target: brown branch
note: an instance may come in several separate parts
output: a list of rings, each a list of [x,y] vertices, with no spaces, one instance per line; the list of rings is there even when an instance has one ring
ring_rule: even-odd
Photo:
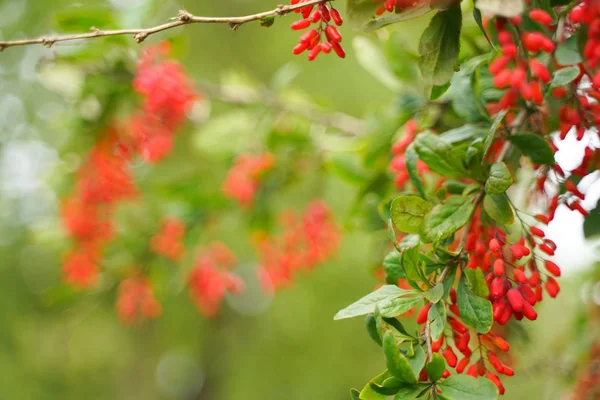
[[[274,93],[266,89],[262,90],[257,90],[250,88],[244,88],[230,87],[206,83],[200,83],[199,86],[200,91],[205,93],[209,98],[213,98],[226,103],[244,106],[252,106],[261,105],[284,113],[297,115],[315,123],[335,129],[345,136],[350,137],[357,137],[365,134],[366,130],[366,125],[365,121],[344,113],[338,112],[331,112],[316,106],[305,104],[297,105],[289,104]]]
[[[211,17],[195,16],[184,10],[180,10],[176,17],[171,18],[171,22],[148,28],[112,30],[102,30],[95,27],[90,28],[91,32],[75,34],[70,34],[51,36],[43,36],[38,38],[7,41],[0,41],[0,52],[9,47],[39,44],[49,47],[58,42],[97,38],[110,36],[133,35],[134,40],[139,43],[143,41],[149,36],[156,33],[181,26],[195,23],[216,24],[228,24],[232,30],[236,30],[242,25],[249,22],[262,20],[268,18],[285,15],[299,9],[309,6],[323,3],[331,0],[310,0],[294,5],[278,5],[275,9],[260,13],[238,17]]]

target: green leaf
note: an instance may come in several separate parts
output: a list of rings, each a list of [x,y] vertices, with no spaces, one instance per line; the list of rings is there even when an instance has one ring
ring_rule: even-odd
[[[420,394],[422,392],[423,388],[422,386],[412,385],[407,385],[399,390],[394,398],[394,400],[413,400],[417,398]]]
[[[471,286],[474,293],[478,296],[486,299],[489,295],[489,288],[486,282],[482,269],[478,267],[479,268],[474,269],[468,268],[463,269],[464,272]]]
[[[428,319],[430,323],[430,328],[431,336],[432,340],[437,341],[441,336],[444,330],[446,324],[447,316],[447,311],[444,302],[439,302],[432,305],[428,313]]]
[[[494,140],[497,130],[508,112],[508,108],[500,111],[495,117],[493,122],[484,141],[483,154],[483,159],[486,156]]]
[[[413,7],[412,5],[404,9],[398,7],[395,14],[386,13],[383,15],[373,19],[364,25],[363,30],[367,32],[373,31],[392,24],[411,19],[416,18],[430,11],[431,9],[429,2],[421,2]],[[373,4],[372,0],[369,1]]]
[[[394,249],[384,258],[383,265],[384,269],[386,273],[386,280],[388,284],[395,284],[399,279],[403,279],[407,277],[402,267],[401,260],[401,255],[398,251]]]
[[[426,362],[426,354],[421,345],[416,345],[414,348],[414,352],[412,355],[408,355],[407,358],[410,366],[415,377],[418,377]]]
[[[503,194],[489,194],[485,195],[483,203],[484,209],[491,218],[498,222],[502,224],[512,224],[514,221],[514,214],[507,196]]]
[[[420,247],[418,244],[417,246],[403,250],[401,258],[401,263],[404,270],[405,274],[411,285],[417,289],[419,289],[418,282],[426,282],[429,286],[429,282],[423,270],[423,267],[420,260]]]
[[[403,297],[392,299],[382,302],[378,305],[381,316],[390,318],[398,316],[405,313],[419,304],[422,303],[423,298],[422,294],[414,297]]]
[[[449,130],[439,135],[439,137],[450,144],[454,144],[464,142],[470,142],[474,139],[479,137],[483,137],[487,132],[483,127],[471,124],[466,124],[461,127]]]
[[[453,400],[493,400],[498,398],[498,394],[496,386],[489,380],[485,378],[476,378],[466,375],[453,375],[446,379],[438,386],[441,390],[443,395],[447,398]]]
[[[496,48],[495,47],[488,35],[486,30],[483,25],[483,21],[481,11],[476,7],[474,7],[473,12],[473,17],[477,24],[487,41],[494,50]]]
[[[424,292],[424,295],[426,299],[433,303],[436,303],[440,301],[444,293],[444,289],[443,284],[439,284]]]
[[[377,304],[383,301],[398,297],[404,294],[410,293],[414,293],[414,291],[409,291],[401,289],[394,285],[384,285],[375,291],[365,296],[359,300],[340,311],[334,316],[334,320],[343,319],[373,313]]]
[[[521,134],[521,135],[508,136],[508,140],[518,148],[526,156],[530,158],[533,163],[538,164],[552,165],[555,163],[554,154],[547,141],[542,137],[532,134]]]
[[[377,327],[377,323],[376,318],[372,315],[367,315],[365,319],[365,325],[368,333],[371,338],[380,346],[382,346],[382,341],[379,335]]]
[[[497,162],[491,166],[490,173],[485,185],[485,192],[489,194],[494,194],[503,193],[512,185],[513,181],[512,177],[505,163],[501,162]]]
[[[391,207],[391,215],[394,225],[399,231],[414,234],[419,233],[421,227],[425,216],[433,207],[433,205],[427,201],[415,195],[407,195],[396,197],[393,201]]]
[[[260,21],[260,26],[263,27],[270,27],[274,24],[275,20],[275,17],[273,16],[266,16],[268,17],[263,17]]]
[[[423,185],[417,166],[418,156],[412,144],[405,150],[405,160],[407,172],[409,173],[410,180],[417,190],[422,198],[425,198],[425,193]]]
[[[448,237],[461,228],[467,223],[474,210],[473,197],[452,196],[447,199],[445,203],[435,206],[425,218],[422,228],[422,240],[429,242],[442,240]]]
[[[591,210],[588,215],[585,219],[584,224],[584,234],[587,239],[592,238],[600,234],[600,202],[599,200],[595,208],[596,209]]]
[[[571,67],[566,67],[558,70],[554,72],[552,80],[549,87],[554,88],[564,86],[572,82],[579,76],[580,72],[579,67],[573,66]]]
[[[407,332],[407,331],[399,320],[395,318],[382,318],[383,321],[391,326],[397,331],[408,338],[413,338],[415,337]]]
[[[391,376],[387,370],[379,375],[371,379],[359,394],[359,400],[384,400],[388,398],[388,395],[378,393],[372,388],[372,384],[380,385],[384,384],[382,383]]]
[[[387,332],[384,336],[383,341],[383,349],[387,368],[391,375],[404,381],[410,384],[415,384],[417,380],[412,370],[408,360],[399,350],[396,340],[391,332]]]
[[[453,146],[438,136],[428,131],[418,135],[413,143],[420,159],[427,164],[430,169],[446,177],[461,178],[465,177],[467,174],[462,162],[461,158],[457,155]]]
[[[353,388],[351,389],[350,390],[350,394],[351,400],[361,400],[360,397],[360,393],[357,389]]]
[[[430,98],[431,101],[434,101],[438,99],[444,95],[448,90],[450,86],[450,81],[445,84],[440,86],[433,86],[431,91]]]
[[[457,291],[457,301],[460,315],[465,324],[476,329],[478,333],[486,333],[490,330],[493,321],[492,306],[489,301],[474,294],[468,282],[463,276],[460,280]]]
[[[432,19],[429,25],[422,35],[419,44],[419,52],[421,55],[419,66],[426,82],[440,86],[445,85],[451,78],[455,71],[458,60],[460,48],[460,35],[462,24],[462,16],[460,4],[443,11],[438,12]]]
[[[434,353],[431,361],[427,364],[425,368],[428,375],[431,380],[435,381],[439,380],[442,376],[446,368],[446,364],[444,359],[439,353]]]
[[[561,66],[576,65],[582,62],[583,60],[579,51],[579,47],[578,42],[579,41],[578,32],[568,38],[564,41],[558,44],[556,49],[555,56],[556,60]]]

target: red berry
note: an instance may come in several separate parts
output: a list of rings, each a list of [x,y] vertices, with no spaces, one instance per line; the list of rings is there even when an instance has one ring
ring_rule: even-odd
[[[504,261],[501,259],[497,259],[494,263],[493,269],[494,275],[499,276],[500,276],[504,275],[505,271],[504,265]]]
[[[521,292],[516,289],[512,288],[514,289],[510,289],[507,293],[507,297],[510,304],[513,309],[513,310],[518,312],[522,311],[524,307],[524,303],[525,303],[522,295]]]
[[[451,347],[446,347],[446,348],[443,353],[443,357],[446,359],[447,363],[449,366],[454,368],[457,364],[457,358],[454,352]]]
[[[305,29],[310,26],[311,22],[310,20],[306,19],[302,19],[302,20],[296,21],[290,25],[293,30],[301,30]]]
[[[531,19],[544,25],[550,25],[552,22],[552,17],[549,13],[544,10],[540,9],[534,9],[529,12],[529,16]]]
[[[549,260],[546,260],[545,263],[546,270],[551,274],[555,276],[556,277],[560,277],[561,275],[561,270],[558,265],[553,262]]]

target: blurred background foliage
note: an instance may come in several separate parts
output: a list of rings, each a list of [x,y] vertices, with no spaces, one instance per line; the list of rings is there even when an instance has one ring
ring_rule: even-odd
[[[128,113],[138,100],[131,92],[131,77],[140,47],[126,37],[54,45],[50,50],[39,46],[8,49],[0,55],[0,272],[0,399],[347,399],[349,386],[359,385],[384,369],[382,356],[357,320],[332,323],[335,312],[372,289],[377,282],[373,274],[385,252],[386,234],[376,213],[380,198],[371,199],[363,185],[385,175],[391,138],[421,99],[418,74],[413,76],[411,54],[429,16],[394,26],[392,30],[357,36],[346,25],[342,28],[348,57],[343,61],[331,56],[311,63],[290,54],[298,35],[287,28],[291,18],[279,19],[269,30],[250,23],[234,33],[224,26],[194,25],[150,37],[142,46],[167,38],[173,43],[175,57],[210,96],[219,83],[239,89],[232,96],[261,93],[262,87],[281,97],[286,109],[321,107],[364,119],[372,137],[368,142],[331,135],[331,130],[286,113],[274,112],[262,104],[242,108],[216,99],[198,104],[185,131],[178,134],[175,151],[160,165],[135,165],[135,171],[144,200],[119,208],[119,238],[108,251],[99,288],[87,293],[65,288],[60,279],[61,256],[69,244],[58,217],[60,198],[71,191],[73,174],[108,118]],[[600,296],[597,273],[584,268],[564,280],[563,296],[543,304],[538,322],[524,324],[524,330],[516,332],[517,376],[507,380],[507,398],[558,399],[575,380],[597,333],[594,323]],[[88,29],[149,26],[162,23],[183,7],[196,15],[218,16],[245,15],[275,7],[271,0],[209,1],[96,0],[76,1],[0,0],[0,38],[9,39]],[[337,257],[299,279],[272,298],[263,294],[255,277],[256,257],[249,240],[249,228],[270,226],[279,210],[303,208],[315,196],[326,199],[347,231]],[[240,298],[228,298],[220,315],[208,321],[197,312],[183,288],[183,275],[193,256],[191,251],[181,270],[158,258],[146,257],[147,242],[165,213],[197,222],[186,238],[189,249],[216,239],[225,242],[242,262],[236,272],[246,279],[248,288]],[[242,151],[274,151],[278,156],[278,168],[252,212],[243,211],[220,195],[221,184],[234,157]],[[127,272],[124,266],[146,262],[164,308],[162,318],[130,327],[121,324],[114,310],[117,280]],[[580,266],[591,265],[593,252],[581,237],[581,221],[568,225],[566,215],[555,223],[554,232],[570,232],[562,258]],[[486,48],[485,39],[467,36],[462,56],[472,56]],[[363,202],[354,202],[359,191],[366,194]]]

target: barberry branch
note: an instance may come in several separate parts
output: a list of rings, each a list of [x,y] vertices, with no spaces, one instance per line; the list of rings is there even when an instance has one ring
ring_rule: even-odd
[[[261,105],[277,111],[289,114],[294,114],[302,117],[317,124],[330,127],[340,132],[343,136],[356,137],[364,135],[366,131],[366,124],[364,120],[355,117],[341,112],[330,112],[319,107],[311,105],[305,104],[295,106],[286,102],[275,93],[267,89],[257,90],[246,88],[231,87],[207,83],[199,83],[200,90],[208,96],[223,102],[243,106],[252,106]]]
[[[142,42],[149,36],[156,33],[181,26],[195,23],[214,24],[228,24],[232,30],[236,30],[242,25],[249,22],[264,20],[288,14],[296,10],[309,6],[323,3],[331,0],[308,0],[308,1],[293,5],[278,5],[275,9],[255,14],[237,17],[213,17],[195,16],[185,10],[180,10],[177,16],[171,18],[171,21],[157,26],[146,28],[111,30],[102,30],[96,27],[91,27],[90,32],[74,34],[70,34],[51,36],[42,36],[37,38],[8,41],[0,41],[0,52],[10,47],[40,44],[49,47],[58,42],[97,38],[110,36],[133,35],[134,40],[138,43]]]

